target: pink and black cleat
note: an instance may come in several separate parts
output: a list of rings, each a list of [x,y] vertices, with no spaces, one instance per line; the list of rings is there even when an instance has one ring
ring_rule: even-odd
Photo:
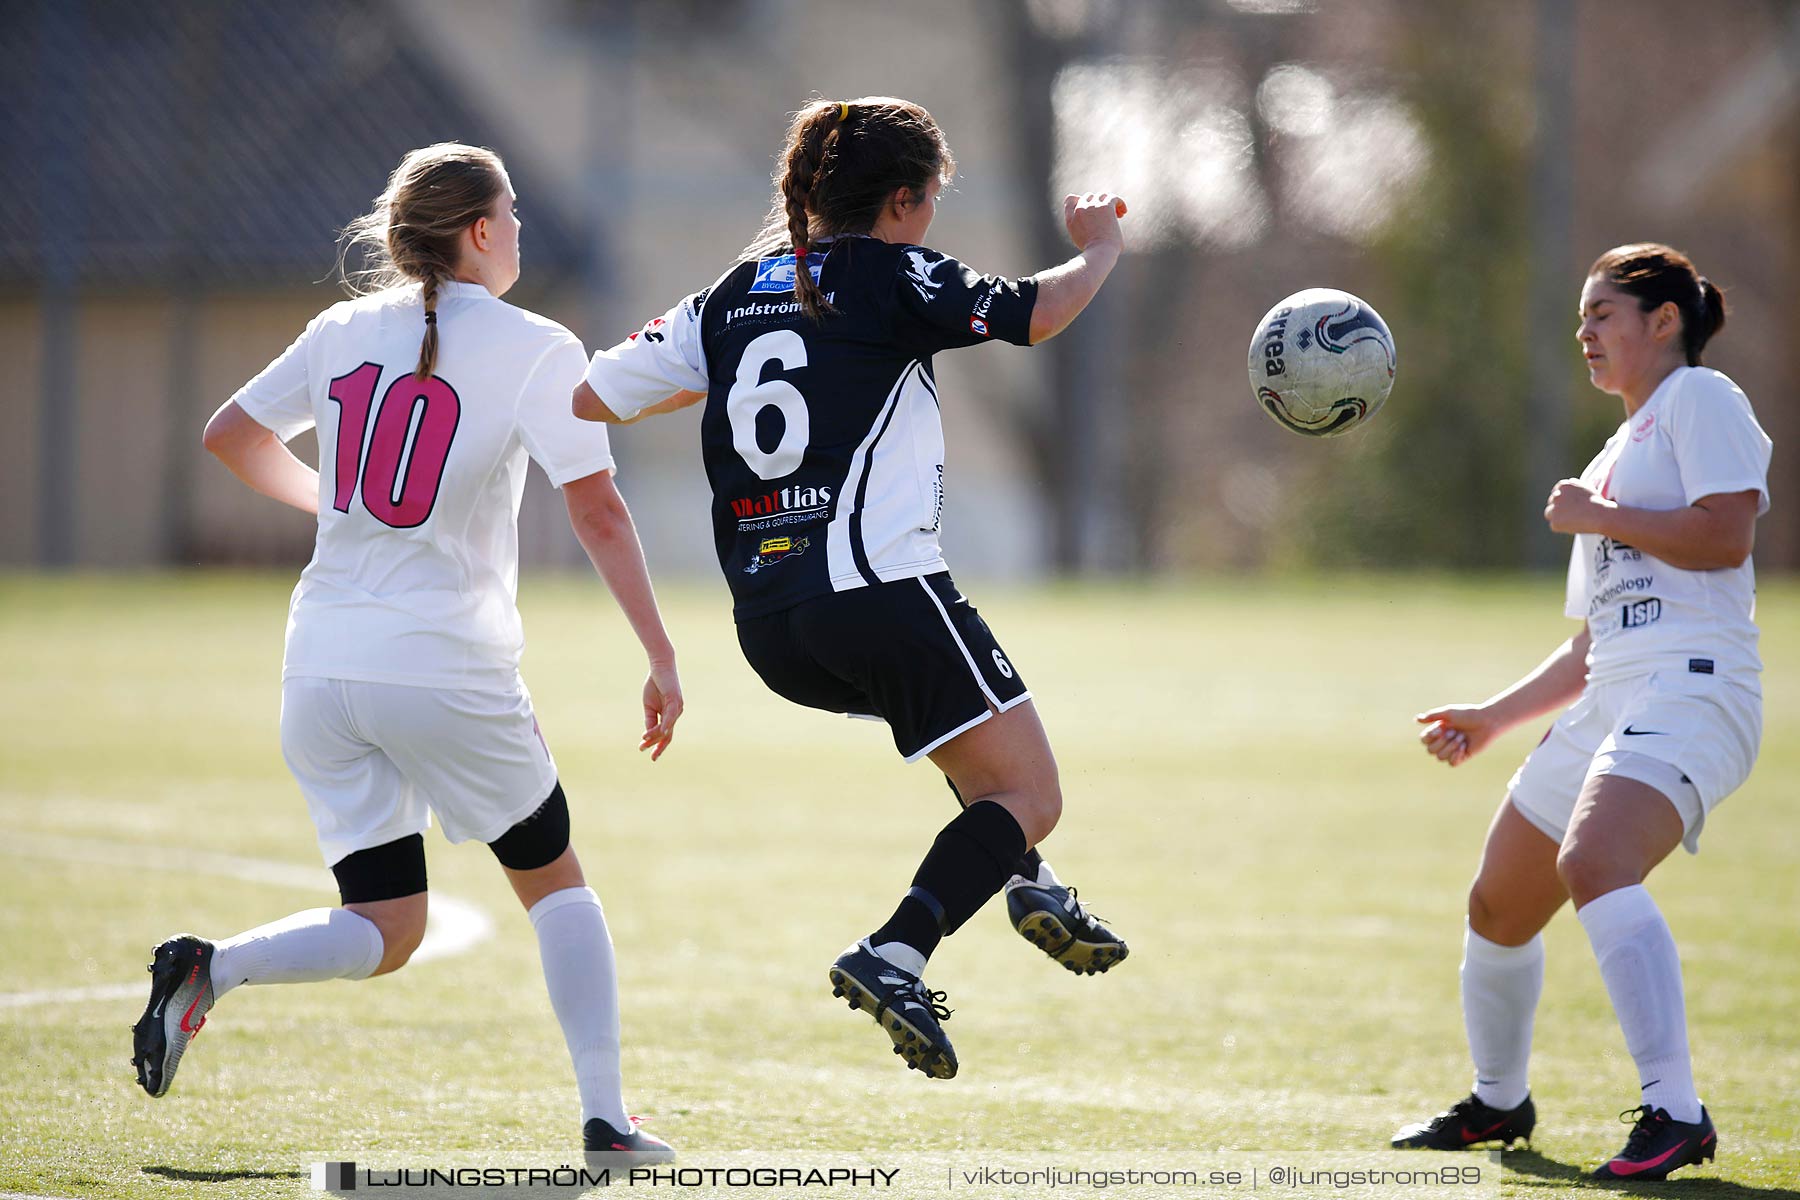
[[[1645,1105],[1622,1113],[1620,1119],[1635,1122],[1624,1148],[1614,1157],[1594,1170],[1593,1177],[1603,1179],[1661,1181],[1678,1168],[1713,1160],[1717,1147],[1716,1131],[1708,1113],[1703,1106],[1698,1123],[1676,1122],[1666,1110]]]
[[[152,975],[152,989],[144,1014],[133,1028],[133,1059],[140,1084],[152,1098],[166,1094],[190,1039],[199,1032],[215,1000],[210,973],[214,944],[195,935],[177,935],[156,947],[148,969]]]
[[[608,1168],[626,1170],[634,1166],[668,1163],[675,1160],[675,1151],[669,1144],[639,1129],[641,1118],[632,1116],[627,1118],[628,1129],[623,1132],[615,1129],[602,1118],[593,1118],[584,1123],[583,1134],[586,1163],[590,1169]]]

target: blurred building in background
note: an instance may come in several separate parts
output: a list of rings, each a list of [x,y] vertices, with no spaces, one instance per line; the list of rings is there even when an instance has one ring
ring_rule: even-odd
[[[1599,251],[1625,240],[1660,239],[1684,248],[1727,293],[1734,315],[1707,359],[1742,383],[1778,446],[1758,555],[1765,567],[1800,562],[1800,423],[1787,396],[1800,362],[1782,302],[1800,264],[1800,9],[1776,0],[1723,0],[1698,23],[1682,0],[1344,0],[916,0],[901,8],[807,0],[237,0],[0,0],[0,164],[15,187],[10,220],[0,225],[0,417],[0,565],[104,566],[305,561],[312,523],[248,493],[198,448],[204,418],[332,301],[336,229],[366,208],[406,149],[448,138],[492,145],[508,159],[524,220],[524,278],[512,299],[568,324],[593,347],[612,342],[722,272],[760,223],[786,115],[811,95],[900,94],[931,107],[960,160],[931,241],[987,271],[1025,275],[1067,255],[1055,202],[1063,189],[1111,188],[1129,197],[1128,255],[1094,307],[1063,337],[1031,351],[996,346],[939,356],[951,461],[945,544],[963,572],[1168,571],[1276,565],[1548,566],[1565,551],[1537,519],[1549,485],[1583,465],[1619,417],[1617,402],[1586,387],[1571,333],[1582,272]],[[1340,441],[1310,443],[1268,423],[1249,397],[1244,356],[1254,321],[1284,294],[1312,285],[1346,287],[1382,310],[1401,348],[1397,389],[1373,427]],[[621,477],[658,570],[713,570],[692,412],[616,433]],[[521,526],[528,565],[570,564],[579,554],[548,485],[534,477]]]

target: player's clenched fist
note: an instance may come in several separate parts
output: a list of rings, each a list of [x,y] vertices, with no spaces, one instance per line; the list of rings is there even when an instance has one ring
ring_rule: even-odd
[[[1082,251],[1108,244],[1122,250],[1122,233],[1119,221],[1128,211],[1127,202],[1109,192],[1091,192],[1081,195],[1066,195],[1063,202],[1063,216],[1070,239]]]

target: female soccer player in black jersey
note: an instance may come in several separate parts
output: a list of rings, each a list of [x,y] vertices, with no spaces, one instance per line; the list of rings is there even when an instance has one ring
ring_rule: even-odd
[[[1014,926],[1072,971],[1101,972],[1127,955],[1125,943],[1092,918],[1031,850],[1053,829],[1062,808],[1056,764],[1025,684],[974,607],[955,588],[939,548],[945,452],[931,355],[996,339],[1028,346],[1060,333],[1092,299],[1120,256],[1122,201],[1105,192],[1064,198],[1064,221],[1079,254],[1031,279],[985,277],[922,244],[955,163],[931,114],[907,100],[814,101],[794,117],[775,177],[776,199],[762,233],[724,276],[594,359],[573,400],[577,416],[621,423],[706,400],[700,428],[718,555],[734,596],[734,615],[744,656],[773,691],[807,707],[885,718],[906,761],[929,756],[967,806],[938,836],[892,916],[830,967],[833,992],[873,1015],[909,1065],[939,1079],[955,1076],[958,1060],[939,1023],[949,1012],[920,979],[930,953],[1004,886]]]

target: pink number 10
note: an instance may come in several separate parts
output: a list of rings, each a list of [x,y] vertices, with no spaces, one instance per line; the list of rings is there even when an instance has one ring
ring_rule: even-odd
[[[367,362],[330,382],[328,397],[340,405],[333,508],[348,513],[360,475],[363,504],[376,519],[394,528],[413,528],[423,523],[432,513],[460,415],[460,399],[448,383],[435,376],[421,381],[410,371],[393,381],[382,398],[369,439],[366,461],[360,461],[374,394],[383,370],[381,365]]]

